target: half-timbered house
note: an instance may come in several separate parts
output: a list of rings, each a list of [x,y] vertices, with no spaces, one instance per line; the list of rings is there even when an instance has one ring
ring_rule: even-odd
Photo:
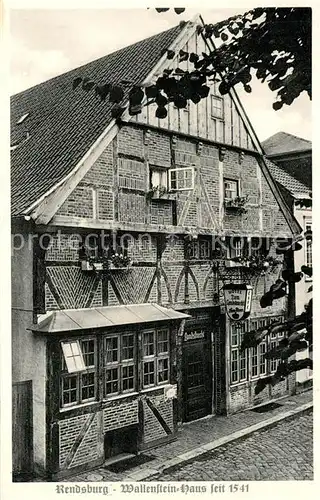
[[[276,345],[279,336],[266,337],[259,347],[241,353],[240,346],[244,332],[287,316],[291,304],[287,296],[262,310],[258,301],[281,271],[281,256],[275,254],[274,238],[294,238],[300,231],[265,163],[262,148],[235,91],[221,97],[217,83],[213,83],[208,97],[181,110],[170,104],[167,119],[156,119],[154,104],[142,109],[142,113],[132,118],[126,109],[119,121],[112,118],[109,101],[101,103],[94,94],[72,89],[72,82],[78,75],[120,84],[125,80],[135,85],[152,81],[167,67],[188,65],[166,57],[165,50],[197,52],[211,51],[210,42],[196,33],[197,19],[137,43],[15,95],[12,99],[12,216],[13,246],[12,269],[12,332],[14,431],[14,471],[27,468],[59,478],[122,455],[133,454],[176,438],[177,424],[212,414],[231,413],[292,391],[290,378],[254,397],[255,380],[276,371],[276,362],[263,358],[268,345]],[[222,291],[223,283],[244,281],[254,287],[251,317],[240,323],[231,322],[225,314]],[[274,265],[258,274],[238,266],[244,252],[262,251],[253,243],[261,240]],[[245,199],[245,209],[236,202]],[[24,423],[28,411],[29,425]]]

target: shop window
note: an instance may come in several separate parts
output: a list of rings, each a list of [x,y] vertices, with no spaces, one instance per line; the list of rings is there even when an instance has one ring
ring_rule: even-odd
[[[65,342],[61,342],[62,354],[61,387],[61,403],[62,407],[86,402],[95,400],[96,396],[96,343],[95,339],[84,339]]]
[[[192,190],[194,187],[194,167],[185,167],[183,168],[171,169],[167,172],[169,172],[169,190],[178,191]]]
[[[275,321],[283,321],[282,317],[273,318],[271,317],[258,320],[249,321],[238,324],[231,324],[230,336],[231,344],[231,360],[230,375],[232,384],[240,383],[275,373],[279,360],[265,359],[266,352],[278,346],[280,339],[284,336],[283,332],[276,333],[266,336],[262,342],[257,346],[240,352],[241,343],[246,330],[251,331],[269,325]]]
[[[217,96],[212,95],[211,98],[211,118],[215,119],[217,118],[221,120],[223,120],[224,116],[223,99]]]

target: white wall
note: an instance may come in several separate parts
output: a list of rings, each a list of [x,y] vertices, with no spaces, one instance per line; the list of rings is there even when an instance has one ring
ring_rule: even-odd
[[[17,250],[13,250],[12,261],[12,383],[32,380],[33,398],[33,425],[34,457],[35,469],[40,472],[45,469],[45,437],[46,433],[45,416],[45,388],[46,366],[46,345],[44,337],[36,337],[28,328],[32,327],[33,316],[32,312],[33,302],[33,278],[32,245],[28,243],[28,235],[20,233],[25,243],[22,249]]]

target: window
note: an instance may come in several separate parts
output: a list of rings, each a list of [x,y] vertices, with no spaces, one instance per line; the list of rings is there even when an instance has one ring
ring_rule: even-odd
[[[63,352],[65,362],[68,373],[72,373],[81,371],[85,369],[84,359],[83,358],[79,343],[78,341],[72,341],[70,342],[64,342],[61,344]]]
[[[169,382],[169,332],[166,330],[148,331],[142,332],[142,342],[143,386],[145,388],[164,383]]]
[[[240,348],[245,330],[246,323],[241,323],[231,324],[231,382],[235,383],[247,379],[247,350],[240,352]]]
[[[232,180],[224,179],[224,199],[227,200],[231,200],[239,196],[239,186],[238,181],[234,180]]]
[[[188,242],[187,247],[188,257],[189,259],[200,260],[209,260],[211,257],[211,242],[209,239],[205,239],[199,238],[199,239]]]
[[[78,341],[61,342],[62,354],[61,387],[61,406],[63,407],[86,402],[95,400],[96,396],[96,343],[95,339],[85,339]]]
[[[245,238],[233,237],[228,237],[227,240],[227,258],[232,259],[243,257],[247,251],[247,241]]]
[[[194,167],[184,167],[186,168],[169,169],[169,190],[181,191],[188,190],[192,190],[194,187]]]
[[[265,375],[269,375],[275,372],[278,366],[279,360],[265,359],[265,355],[266,351],[274,348],[278,345],[279,341],[283,336],[283,332],[267,335],[264,339],[258,346],[247,349],[243,352],[240,352],[241,344],[245,331],[253,331],[267,326],[274,322],[283,321],[282,317],[273,318],[268,317],[260,320],[253,320],[231,325],[230,335],[231,339],[231,362],[230,371],[231,383],[235,384],[258,378]]]
[[[105,396],[117,394],[134,390],[136,385],[135,368],[135,350],[135,338],[134,334],[124,334],[104,338],[103,352],[104,356],[104,361],[103,365],[104,369],[104,392]]]
[[[128,393],[141,389],[158,386],[169,382],[170,374],[170,357],[169,330],[165,328],[158,328],[133,333],[127,332],[111,334],[96,338],[89,338],[61,342],[61,350],[60,397],[61,407],[75,406],[84,403],[96,401],[98,393],[98,380],[102,380],[102,390],[100,395],[101,399]],[[141,350],[138,357],[138,345],[140,345]],[[98,367],[97,359],[102,359]]]
[[[150,167],[150,188],[156,188],[160,187],[168,189],[168,179],[167,170],[163,168],[159,168],[155,167],[151,166],[153,167]]]
[[[219,97],[215,96],[211,96],[211,118],[217,118],[222,120],[223,118],[224,113],[223,106],[223,99]]]
[[[305,265],[309,267],[312,267],[312,240],[310,239],[306,239],[305,242]],[[305,232],[312,232],[312,222],[311,218],[305,218],[304,223],[305,221],[304,227],[305,225]]]

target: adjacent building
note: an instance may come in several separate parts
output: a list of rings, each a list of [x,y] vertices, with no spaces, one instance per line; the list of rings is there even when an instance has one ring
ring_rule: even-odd
[[[271,172],[278,184],[287,203],[296,219],[302,228],[304,233],[308,235],[306,239],[302,240],[302,250],[295,253],[294,260],[295,272],[300,272],[302,266],[312,267],[312,142],[284,132],[279,132],[269,138],[262,143],[265,152],[268,158],[267,163]],[[312,278],[305,274],[302,280],[295,285],[295,308],[296,314],[301,314],[304,310],[304,308],[311,298]],[[296,376],[298,384],[304,385],[309,384],[312,377],[312,370],[302,370],[297,372]],[[303,359],[308,354],[307,352],[296,353],[297,359]]]
[[[264,359],[264,352],[278,343],[281,333],[268,337],[257,347],[241,353],[240,347],[244,332],[254,330],[292,315],[292,293],[261,310],[259,300],[281,274],[283,259],[275,251],[276,237],[291,239],[302,232],[264,158],[263,150],[234,90],[222,97],[215,81],[207,98],[182,110],[170,105],[166,119],[155,118],[155,104],[144,108],[135,118],[128,114],[128,79],[131,85],[151,82],[168,67],[188,67],[189,62],[179,62],[179,50],[200,53],[210,50],[209,41],[197,33],[198,19],[168,30],[36,86],[12,97],[12,228],[14,245],[12,263],[12,319],[14,471],[26,469],[57,479],[100,464],[121,454],[133,454],[176,438],[177,424],[210,415],[231,413],[294,391],[294,382],[291,377],[254,397],[256,379],[276,372],[277,361]],[[125,85],[125,110],[120,120],[113,118],[109,101],[101,103],[92,92],[71,89],[73,80],[79,76]],[[230,321],[225,313],[222,288],[227,283],[248,283],[254,288],[251,315],[243,322]],[[176,54],[170,61],[165,54],[168,48]],[[255,259],[262,267],[249,265]],[[28,411],[30,426],[24,421]]]

